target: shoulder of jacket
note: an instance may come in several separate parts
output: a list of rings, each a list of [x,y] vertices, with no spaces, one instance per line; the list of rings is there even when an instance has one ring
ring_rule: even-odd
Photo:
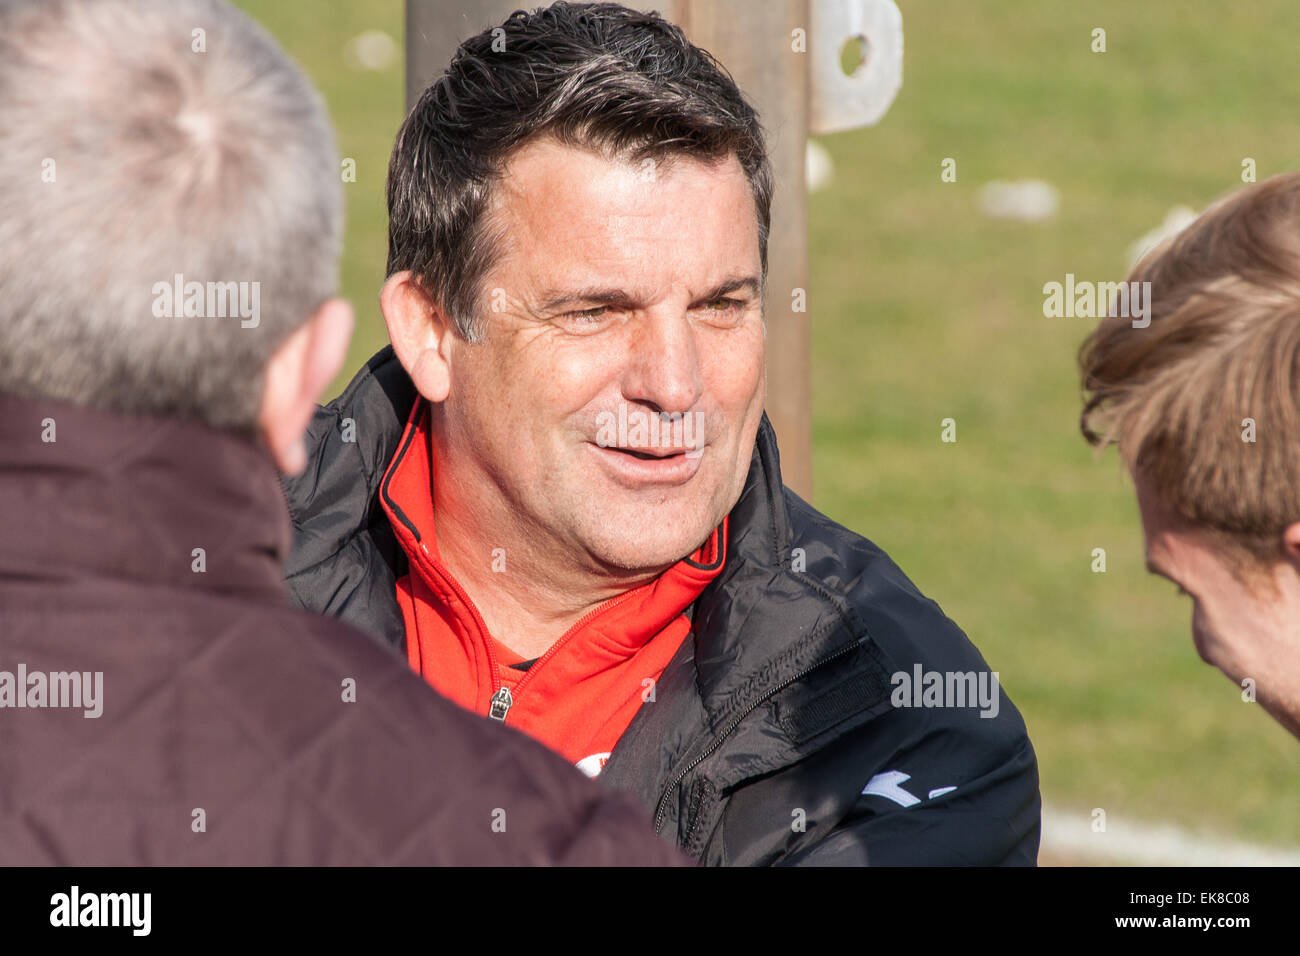
[[[311,798],[310,810],[325,809],[321,818],[360,838],[358,859],[398,864],[457,863],[608,865],[624,858],[647,865],[680,862],[647,831],[634,805],[588,781],[563,759],[517,731],[495,725],[431,691],[424,681],[381,645],[350,626],[335,620],[283,608],[265,618],[280,645],[279,653],[267,654],[265,629],[248,632],[263,647],[259,658],[282,687],[293,687],[300,702],[288,727],[267,728],[264,747],[277,753],[286,769],[283,780]],[[319,790],[319,780],[344,775],[343,764],[363,759],[367,784]],[[267,713],[268,682],[230,691],[252,714]],[[494,835],[493,823],[505,824],[508,811],[510,831],[521,836],[513,846]],[[467,819],[482,825],[467,828]]]
[[[329,454],[337,451],[326,446],[328,432],[337,430],[341,445],[352,445],[357,452],[365,473],[367,488],[373,490],[391,458],[418,395],[408,375],[397,359],[391,346],[386,346],[362,367],[339,396],[317,410],[308,433],[309,453]]]
[[[938,603],[924,594],[882,548],[870,540],[827,517],[787,488],[785,499],[789,520],[792,549],[803,548],[799,556],[802,576],[811,588],[824,589],[842,597],[866,626],[868,634],[892,657],[919,657],[931,662],[986,666],[964,632],[947,616]]]
[[[417,396],[409,378],[389,346],[370,359],[340,396],[316,411],[304,437],[309,465],[298,475],[280,479],[294,530],[294,545],[287,562],[286,573],[290,579],[332,557],[379,518],[373,503],[379,484],[403,434],[409,412]]]
[[[920,738],[937,730],[954,733],[980,746],[998,750],[1017,750],[1029,742],[1023,718],[1004,690],[999,672],[991,668],[975,644],[936,602],[922,593],[885,551],[866,538],[838,524],[787,490],[786,499],[793,547],[804,547],[807,582],[842,597],[862,624],[889,675],[892,700],[907,691],[911,704],[919,697],[925,702],[925,687],[941,680],[945,690],[975,695],[976,706],[949,706],[893,707],[874,722],[876,734],[894,726],[901,740]]]

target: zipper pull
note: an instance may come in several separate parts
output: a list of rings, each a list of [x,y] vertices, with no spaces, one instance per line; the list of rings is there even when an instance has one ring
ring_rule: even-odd
[[[492,695],[489,718],[497,721],[504,722],[513,701],[509,688],[503,685]]]

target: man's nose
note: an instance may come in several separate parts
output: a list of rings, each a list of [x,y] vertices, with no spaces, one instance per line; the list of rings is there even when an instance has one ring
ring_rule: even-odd
[[[703,393],[699,350],[694,331],[687,316],[681,313],[661,312],[640,318],[629,347],[631,352],[623,384],[624,397],[629,401],[642,402],[666,413],[685,413],[693,408]]]

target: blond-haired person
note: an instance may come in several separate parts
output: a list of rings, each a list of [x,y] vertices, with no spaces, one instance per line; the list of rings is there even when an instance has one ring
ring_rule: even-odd
[[[1080,423],[1086,439],[1100,448],[1115,443],[1134,482],[1145,535],[1147,569],[1174,582],[1193,602],[1192,634],[1200,656],[1241,686],[1252,680],[1259,703],[1283,726],[1300,737],[1300,404],[1297,400],[1297,367],[1300,362],[1300,173],[1291,173],[1242,189],[1215,203],[1185,230],[1145,256],[1130,275],[1129,282],[1150,282],[1149,326],[1118,315],[1104,319],[1082,346],[1079,359],[1086,402]]]

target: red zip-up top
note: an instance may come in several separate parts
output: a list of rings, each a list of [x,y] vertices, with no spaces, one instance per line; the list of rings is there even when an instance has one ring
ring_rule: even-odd
[[[381,488],[381,503],[409,560],[411,572],[397,580],[396,598],[404,616],[408,662],[434,689],[471,711],[501,719],[567,758],[590,776],[595,776],[644,701],[651,700],[654,684],[689,632],[690,622],[683,612],[724,566],[727,519],[694,554],[678,562],[653,581],[605,602],[583,617],[534,662],[525,662],[491,635],[473,601],[440,560],[435,534],[427,401],[418,400]],[[482,560],[495,560],[486,548]]]

